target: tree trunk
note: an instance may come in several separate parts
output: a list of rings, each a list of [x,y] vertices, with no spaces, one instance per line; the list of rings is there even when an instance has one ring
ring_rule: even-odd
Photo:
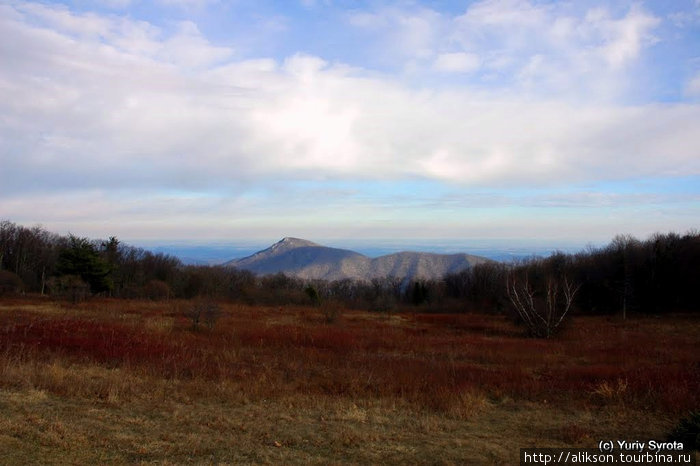
[[[41,295],[43,296],[45,292],[45,266],[42,267],[41,282]]]

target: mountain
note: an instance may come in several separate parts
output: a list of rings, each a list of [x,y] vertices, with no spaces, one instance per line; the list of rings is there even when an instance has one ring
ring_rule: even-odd
[[[415,252],[403,252],[372,258],[350,250],[327,247],[306,240],[288,237],[259,252],[247,257],[227,262],[223,265],[251,271],[259,275],[273,274],[280,272],[303,279],[339,280],[344,279],[369,280],[391,276],[405,280],[422,279],[438,279],[448,273],[455,273],[477,264],[490,261],[482,257],[464,254],[439,254]]]

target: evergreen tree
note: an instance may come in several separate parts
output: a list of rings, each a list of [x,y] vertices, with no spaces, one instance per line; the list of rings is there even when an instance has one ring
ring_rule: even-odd
[[[90,287],[91,293],[97,293],[109,291],[112,287],[111,274],[111,268],[107,262],[101,258],[97,248],[86,238],[79,238],[70,234],[68,243],[69,244],[60,251],[57,263],[57,271],[59,275],[73,275],[81,277]]]

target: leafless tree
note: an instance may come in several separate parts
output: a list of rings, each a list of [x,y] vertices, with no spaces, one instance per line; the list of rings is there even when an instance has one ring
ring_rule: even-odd
[[[544,293],[537,293],[536,289],[530,283],[527,272],[521,280],[512,272],[507,278],[507,291],[509,299],[519,316],[527,327],[531,335],[540,338],[550,338],[556,331],[570,310],[575,296],[580,287],[570,282],[566,276],[559,278],[549,276],[545,279],[544,288]]]

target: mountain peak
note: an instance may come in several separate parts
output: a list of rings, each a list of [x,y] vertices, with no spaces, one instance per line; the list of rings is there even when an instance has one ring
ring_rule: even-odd
[[[369,280],[374,278],[393,277],[408,281],[418,278],[425,279],[438,279],[449,273],[455,273],[479,263],[487,261],[487,259],[463,254],[444,255],[438,254],[404,252],[379,257],[373,259],[353,251],[335,248],[325,247],[307,240],[291,237],[286,237],[267,248],[247,257],[230,261],[226,265],[250,271],[260,275],[282,273],[304,279],[340,280],[344,279]]]
[[[270,249],[278,249],[282,248],[285,249],[289,249],[301,247],[315,247],[319,245],[310,241],[298,238],[292,237],[284,237],[283,239],[276,243],[272,245]]]

